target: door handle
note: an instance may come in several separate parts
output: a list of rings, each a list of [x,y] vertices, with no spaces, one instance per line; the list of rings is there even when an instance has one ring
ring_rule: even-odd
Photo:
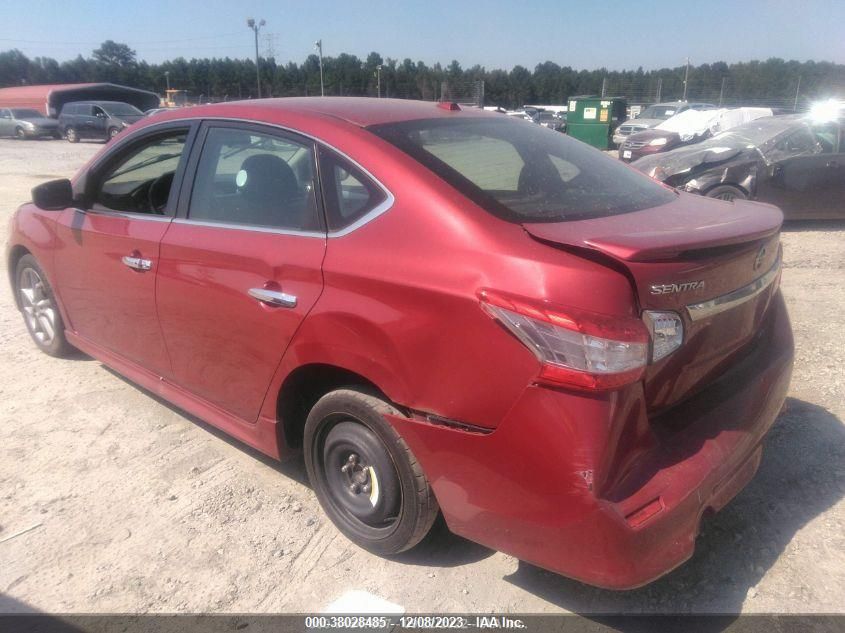
[[[295,307],[297,303],[297,297],[283,292],[271,290],[264,288],[252,288],[248,290],[248,295],[265,304],[273,306],[291,308]]]
[[[840,163],[836,160],[832,160],[826,163],[826,167],[831,168],[838,168]]]
[[[121,261],[125,265],[134,270],[141,271],[149,271],[152,267],[152,261],[148,259],[144,259],[136,256],[123,256]]]

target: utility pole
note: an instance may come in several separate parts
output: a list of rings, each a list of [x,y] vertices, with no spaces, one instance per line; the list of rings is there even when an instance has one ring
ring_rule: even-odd
[[[721,83],[719,102],[719,107],[721,108],[723,101],[725,85],[726,81],[726,77],[723,77]]]
[[[656,102],[661,102],[662,88],[662,78],[658,78],[657,83],[657,91]]]
[[[255,45],[256,80],[257,82],[257,98],[261,99],[261,93],[260,72],[259,57],[258,36],[260,28],[266,24],[265,20],[261,19],[258,23],[252,18],[247,18],[247,26],[254,31]]]
[[[320,83],[321,96],[325,96],[324,93],[323,65],[323,60],[322,39],[315,41],[315,47],[318,51],[319,57]]]
[[[686,59],[686,66],[684,82],[683,101],[687,101],[688,81],[690,60],[688,56]]]
[[[602,80],[601,96],[603,99],[606,95],[606,78],[605,76]]]
[[[166,89],[168,94],[170,90],[170,80],[169,82],[170,71],[165,71],[166,85]]]
[[[799,98],[800,88],[801,77],[799,74],[798,78],[796,90],[796,95],[795,97],[793,111],[797,111],[797,107]]]
[[[381,63],[376,67],[377,73],[377,94],[378,98],[381,98],[381,82],[380,78],[382,67]]]

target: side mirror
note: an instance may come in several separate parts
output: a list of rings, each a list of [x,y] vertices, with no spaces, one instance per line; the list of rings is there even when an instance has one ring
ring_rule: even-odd
[[[61,210],[73,205],[73,190],[70,180],[66,179],[59,179],[40,184],[32,189],[32,194],[33,202],[38,208],[48,210]]]

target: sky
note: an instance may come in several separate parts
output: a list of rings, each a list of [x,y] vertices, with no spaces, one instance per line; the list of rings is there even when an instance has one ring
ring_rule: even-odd
[[[456,58],[464,68],[479,64],[489,69],[523,65],[530,69],[547,60],[578,69],[648,69],[681,66],[688,56],[693,65],[718,61],[734,62],[773,57],[845,63],[845,38],[841,37],[845,19],[845,0],[589,0],[485,0],[428,0],[413,2],[377,0],[327,0],[291,2],[287,0],[28,0],[6,9],[0,25],[0,50],[17,48],[30,57],[45,56],[63,61],[80,55],[87,56],[107,38],[129,44],[141,59],[154,63],[177,57],[254,57],[254,39],[245,22],[248,16],[266,20],[258,42],[262,56],[271,49],[278,62],[302,62],[314,49],[314,41],[322,38],[324,55],[333,56],[345,51],[363,58],[373,50],[386,57],[445,64]]]

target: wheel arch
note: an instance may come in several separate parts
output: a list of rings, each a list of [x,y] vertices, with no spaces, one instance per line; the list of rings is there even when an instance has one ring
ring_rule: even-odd
[[[380,387],[371,379],[357,372],[335,364],[316,362],[312,362],[296,367],[286,376],[279,389],[276,397],[277,439],[281,455],[287,450],[299,450],[302,446],[303,432],[308,413],[320,398],[332,391],[342,388],[355,388],[380,398],[403,412],[403,407],[392,401]]]

